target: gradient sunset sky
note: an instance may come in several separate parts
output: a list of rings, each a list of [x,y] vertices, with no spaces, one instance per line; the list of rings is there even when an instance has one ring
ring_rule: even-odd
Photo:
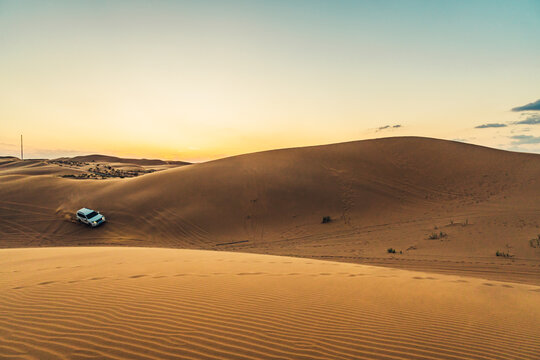
[[[451,139],[505,149],[540,153],[540,43],[540,1],[177,1],[0,1],[0,155],[19,155],[19,135],[24,134],[26,157],[57,157],[91,153],[198,161],[268,149],[321,144],[388,136],[415,135]]]

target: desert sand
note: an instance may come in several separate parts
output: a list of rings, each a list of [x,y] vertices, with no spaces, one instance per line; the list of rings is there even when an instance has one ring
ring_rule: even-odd
[[[0,249],[0,359],[341,359],[538,359],[540,352],[540,286],[508,283],[371,266],[276,256],[193,250],[100,247],[81,248]]]
[[[89,246],[136,246],[220,250],[292,256],[387,266],[443,273],[477,276],[495,280],[520,282],[540,285],[540,244],[537,240],[540,232],[540,155],[510,152],[456,142],[416,137],[398,137],[262,152],[191,165],[141,162],[129,166],[155,166],[156,172],[132,178],[112,178],[101,180],[62,178],[63,175],[86,171],[84,167],[70,167],[39,160],[0,159],[0,247]],[[73,214],[80,206],[98,209],[110,221],[102,228],[88,229],[73,221]],[[92,155],[75,161],[85,161],[128,165],[128,160]],[[320,224],[324,216],[331,216],[331,223]],[[396,249],[396,254],[387,253],[388,248]],[[510,257],[496,257],[497,251]]]
[[[94,155],[70,159],[40,160],[0,159],[0,270],[0,359],[487,359],[540,359],[540,155],[509,152],[455,142],[424,138],[404,137],[262,152],[195,164],[127,159]],[[74,221],[74,212],[83,206],[99,210],[108,218],[105,225],[92,229]]]

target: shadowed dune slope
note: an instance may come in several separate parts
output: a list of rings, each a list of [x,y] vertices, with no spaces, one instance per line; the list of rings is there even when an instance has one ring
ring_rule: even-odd
[[[132,179],[117,179],[100,181],[63,179],[55,176],[26,176],[23,168],[14,173],[0,170],[0,215],[4,220],[0,226],[3,247],[77,245],[119,245],[219,249],[321,258],[451,272],[474,269],[474,273],[496,278],[502,268],[509,275],[502,280],[540,279],[540,247],[530,242],[540,234],[540,155],[509,152],[455,142],[425,138],[405,137],[379,139],[321,146],[278,150],[244,155],[166,170]],[[98,209],[110,220],[104,227],[91,230],[69,221],[73,212],[83,206]],[[509,254],[510,258],[495,257],[496,250]],[[323,216],[331,216],[332,222],[321,225]],[[396,248],[397,254],[388,254],[386,248]]]
[[[536,286],[497,282],[352,264],[273,256],[224,252],[165,249],[95,248],[0,249],[0,358],[20,359],[349,359],[538,359],[540,330],[540,288]]]

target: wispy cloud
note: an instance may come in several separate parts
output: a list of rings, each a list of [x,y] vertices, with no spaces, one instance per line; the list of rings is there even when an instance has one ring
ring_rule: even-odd
[[[522,124],[527,125],[540,125],[540,114],[530,114],[528,117],[523,120],[521,120],[513,123],[515,124],[522,125]]]
[[[388,129],[397,128],[401,128],[402,126],[401,124],[398,124],[394,125],[387,125],[377,128],[376,132]]]
[[[507,125],[506,124],[498,123],[486,123],[488,124],[484,124],[476,126],[475,128],[479,129],[490,128],[496,128],[507,127]]]
[[[536,111],[540,111],[540,99],[538,100],[525,105],[512,108],[512,111],[516,112],[525,111],[531,111],[529,110]]]
[[[530,144],[540,144],[540,136],[524,135],[517,135],[509,137],[514,140],[512,143],[513,145]]]

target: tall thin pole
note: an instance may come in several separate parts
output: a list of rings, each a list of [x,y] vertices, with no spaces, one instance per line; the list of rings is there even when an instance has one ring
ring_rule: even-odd
[[[23,155],[23,136],[21,133],[21,160],[24,160]]]

